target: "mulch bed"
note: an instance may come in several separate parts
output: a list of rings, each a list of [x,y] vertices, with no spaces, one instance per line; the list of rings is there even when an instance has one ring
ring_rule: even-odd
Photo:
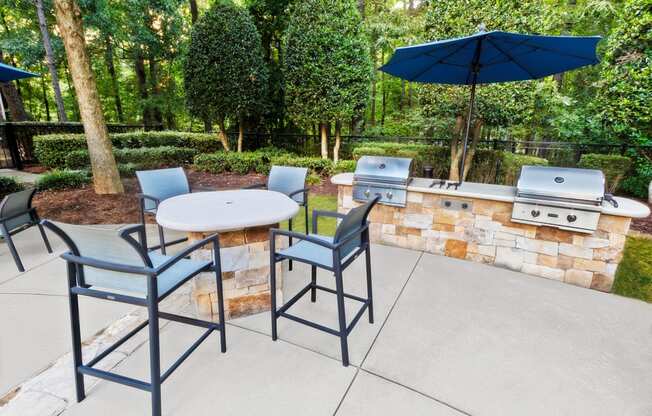
[[[34,198],[33,203],[40,217],[62,222],[76,224],[109,224],[136,223],[140,221],[137,194],[140,190],[136,178],[123,179],[125,193],[120,195],[96,195],[91,185],[78,189],[39,192]],[[211,188],[218,190],[229,189],[236,189],[266,181],[266,175],[252,174],[242,175],[227,173],[217,175],[187,170],[187,174],[192,187]],[[328,180],[323,180],[321,184],[310,186],[312,195],[337,195],[337,187]]]
[[[648,234],[652,234],[652,215],[645,218],[637,218],[632,220],[631,229],[639,232]],[[652,205],[648,203],[644,200],[637,200],[640,202],[649,206],[652,211]]]

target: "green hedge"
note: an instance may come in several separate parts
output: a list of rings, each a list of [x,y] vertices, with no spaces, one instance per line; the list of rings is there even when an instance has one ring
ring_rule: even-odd
[[[598,169],[604,173],[607,185],[607,191],[611,193],[615,192],[619,187],[621,182],[630,170],[632,166],[632,160],[626,156],[616,155],[594,154],[586,154],[582,155],[578,164],[578,167],[583,168]]]
[[[17,192],[24,189],[24,186],[20,183],[14,177],[0,176],[0,201],[8,194],[12,193]]]
[[[650,182],[652,182],[652,163],[648,160],[642,157],[635,160],[633,171],[622,183],[622,189],[629,194],[641,198],[648,198],[648,191]]]
[[[59,190],[71,188],[79,188],[91,182],[91,177],[88,171],[58,170],[54,170],[40,176],[36,183],[36,187],[39,191],[48,190]]]
[[[330,176],[336,169],[332,161],[325,159],[310,157],[302,157],[276,152],[256,151],[239,153],[233,152],[219,152],[208,154],[201,154],[195,157],[194,164],[196,169],[217,174],[225,172],[232,172],[240,174],[244,174],[253,172],[264,174],[268,174],[272,165],[277,165],[303,167],[308,168],[310,172],[321,176]],[[342,168],[350,169],[350,165],[342,164]]]
[[[158,147],[150,147],[114,149],[114,155],[118,164],[133,164],[142,169],[150,169],[168,166],[174,166],[191,164],[198,151],[194,149],[168,146],[162,146]],[[69,153],[65,158],[65,167],[68,169],[86,169],[90,168],[90,158],[87,150],[79,150]]]
[[[193,133],[170,131],[162,131],[150,132],[139,131],[135,132],[108,134],[115,149],[127,148],[158,147],[168,146],[192,149],[199,153],[212,153],[222,149],[221,143],[214,134]],[[88,150],[84,134],[51,134],[51,135],[34,136],[34,153],[41,164],[49,168],[64,168],[66,156],[73,151],[82,150]]]
[[[508,185],[515,185],[517,181],[522,166],[527,165],[539,165],[544,166],[548,165],[548,161],[545,159],[533,156],[524,155],[507,152],[502,152],[501,164],[497,178],[496,183]]]

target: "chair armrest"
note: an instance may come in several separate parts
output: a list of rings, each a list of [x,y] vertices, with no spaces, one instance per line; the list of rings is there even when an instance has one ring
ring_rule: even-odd
[[[149,200],[153,202],[154,202],[156,208],[160,204],[160,200],[157,198],[153,196],[145,194],[140,193],[136,195],[141,202],[141,205],[144,201],[145,200]]]
[[[124,273],[134,274],[151,275],[155,274],[155,270],[151,268],[131,265],[127,265],[90,258],[75,255],[70,252],[66,252],[60,256],[65,260],[77,264],[90,267],[107,270]]]
[[[313,233],[318,234],[318,217],[330,217],[342,219],[347,215],[333,211],[313,210],[312,215],[312,229]]]
[[[259,184],[255,184],[247,186],[246,186],[240,189],[252,189],[267,188],[267,184],[263,183],[257,183]]]
[[[156,268],[155,271],[158,274],[163,272],[198,249],[210,243],[213,243],[219,254],[219,239],[218,234],[213,234],[205,238],[192,244]],[[219,264],[219,258],[215,259],[216,264]]]
[[[346,237],[340,241],[334,244],[334,248],[337,249],[346,244],[352,240],[356,238],[359,238],[362,234],[368,230],[369,226],[369,222],[366,223],[366,224],[354,232],[353,232]]]
[[[333,250],[336,246],[326,241],[304,234],[292,231],[277,229],[279,228],[270,229],[270,241],[273,241],[274,237],[278,235],[295,238],[299,240],[304,240],[329,249]]]
[[[292,198],[295,195],[302,193],[304,194],[304,200],[306,199],[309,188],[304,188],[292,192],[288,194],[288,197]]]

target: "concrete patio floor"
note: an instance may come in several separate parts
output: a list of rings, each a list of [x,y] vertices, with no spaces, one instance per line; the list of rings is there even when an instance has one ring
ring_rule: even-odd
[[[351,367],[341,367],[338,338],[281,318],[278,343],[269,338],[269,313],[231,320],[227,328],[228,353],[220,354],[218,336],[212,335],[163,386],[163,410],[165,415],[244,415],[255,414],[278,415],[428,415],[441,416],[478,415],[599,415],[648,416],[652,414],[652,305],[646,303],[489,266],[386,246],[372,247],[376,323],[372,325],[362,318],[349,338]],[[39,349],[52,362],[69,349],[67,305],[63,293],[63,265],[36,243],[33,248],[48,259],[21,276],[5,279],[8,257],[0,243],[0,322],[3,331],[0,340],[0,394],[46,366],[48,361],[34,362]],[[149,396],[144,392],[101,381],[90,385],[84,402],[61,407],[57,413],[33,410],[31,414],[98,415],[149,415]],[[201,332],[172,322],[162,327],[162,368],[166,368]],[[292,308],[292,312],[334,327],[336,323],[335,296],[320,292],[314,305],[306,297]],[[129,356],[116,362],[116,372],[148,380],[148,347],[144,337],[134,341]],[[85,306],[93,310],[85,334],[91,334],[128,311],[94,302]],[[364,294],[364,260],[360,258],[345,273],[345,288],[353,294]],[[284,279],[284,292],[288,298],[309,280],[308,268],[295,264],[295,270]],[[329,274],[318,275],[320,284],[333,287]],[[20,414],[8,406],[0,409],[0,415]],[[354,301],[346,306],[350,320],[357,305]],[[29,254],[23,258],[27,267],[39,263],[36,257],[30,263]]]

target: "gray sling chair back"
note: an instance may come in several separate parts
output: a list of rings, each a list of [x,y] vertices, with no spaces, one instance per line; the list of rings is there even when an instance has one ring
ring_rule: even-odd
[[[137,171],[136,175],[142,192],[138,196],[140,203],[140,214],[141,224],[145,225],[145,215],[156,215],[159,204],[166,199],[176,196],[186,194],[193,192],[183,168],[171,168],[142,171]],[[187,241],[187,237],[171,241],[166,243],[163,228],[157,224],[160,243],[158,246],[153,246],[148,249],[153,250],[160,249],[162,254],[166,254],[166,247]],[[209,191],[213,189],[201,189],[197,188],[198,191]]]
[[[272,166],[266,184],[257,184],[246,187],[245,189],[263,188],[272,191],[283,193],[295,201],[300,206],[304,208],[305,228],[305,233],[309,234],[308,221],[308,193],[309,189],[306,186],[306,177],[308,172],[307,168],[283,166]],[[293,222],[291,218],[288,221],[288,229],[293,230]],[[292,261],[289,261],[289,270],[292,270]],[[289,245],[292,245],[292,237],[289,237]]]
[[[35,225],[38,227],[48,253],[53,253],[47,237],[39,221],[40,221],[35,209],[32,206],[32,200],[36,189],[27,189],[27,190],[16,192],[5,196],[0,203],[0,234],[6,242],[17,267],[20,272],[25,272],[23,264],[19,256],[12,238],[12,236]]]
[[[280,316],[336,336],[340,338],[342,362],[344,366],[349,366],[348,345],[347,337],[367,309],[369,322],[373,324],[373,304],[370,257],[369,226],[367,218],[372,208],[379,201],[380,195],[372,200],[353,209],[347,214],[324,211],[313,211],[312,221],[314,234],[303,234],[277,229],[270,230],[270,274],[272,339],[277,341],[277,321]],[[317,289],[335,294],[337,298],[339,328],[333,329],[288,313],[288,309],[307,293],[311,292],[311,301],[315,303]],[[277,310],[276,291],[275,264],[286,259],[311,264],[311,282]],[[367,299],[344,292],[342,273],[361,253],[365,253],[366,263]],[[341,220],[333,237],[318,235],[318,217],[334,217]],[[333,272],[336,290],[316,284],[316,268],[321,268]],[[347,327],[344,298],[354,299],[363,304]],[[300,242],[279,251],[275,247],[275,239],[276,235],[296,238]]]
[[[84,376],[92,376],[150,392],[152,416],[161,416],[161,385],[198,346],[214,331],[220,331],[221,352],[226,352],[223,294],[218,235],[212,235],[189,246],[173,257],[147,251],[144,225],[126,226],[119,231],[56,223],[44,219],[41,223],[63,240],[69,250],[60,256],[67,262],[67,270],[75,382],[77,402],[85,399]],[[139,325],[115,343],[86,363],[82,362],[82,350],[78,296],[85,296],[146,307],[148,311],[148,319]],[[219,323],[159,311],[158,304],[199,273],[214,271],[218,297]],[[145,327],[149,330],[150,381],[146,382],[95,368],[98,363]],[[166,371],[161,374],[159,335],[159,318],[200,327],[206,330]],[[205,261],[186,259],[189,255],[200,248],[212,244],[213,261]]]

